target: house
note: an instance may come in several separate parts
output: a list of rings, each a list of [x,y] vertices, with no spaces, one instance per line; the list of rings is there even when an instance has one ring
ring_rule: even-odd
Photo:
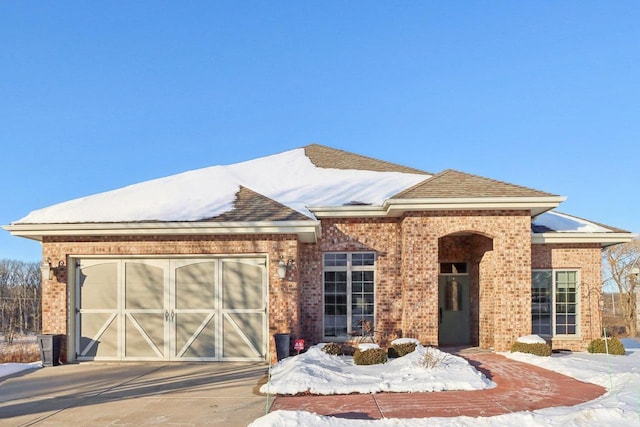
[[[584,350],[589,341],[600,336],[601,248],[633,239],[631,233],[555,211],[565,197],[453,170],[435,174],[315,144],[238,164],[200,169],[70,201],[32,212],[4,228],[13,234],[43,242],[43,332],[66,335],[66,360],[157,360],[196,361],[263,360],[274,355],[273,333],[289,333],[310,343],[347,341],[362,334],[363,321],[372,325],[383,343],[399,336],[414,337],[426,344],[445,346],[476,346],[505,352],[517,337],[534,333],[547,338],[554,348]]]

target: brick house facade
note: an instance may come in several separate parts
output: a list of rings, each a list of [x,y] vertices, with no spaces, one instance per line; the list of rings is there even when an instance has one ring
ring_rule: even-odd
[[[308,215],[285,200],[240,186],[231,210],[197,221],[142,222],[136,218],[107,221],[26,218],[5,228],[14,234],[42,241],[44,264],[65,266],[50,277],[43,277],[43,332],[64,334],[67,338],[66,360],[274,360],[273,333],[288,333],[311,344],[330,340],[347,342],[358,336],[357,317],[372,319],[377,338],[384,345],[396,337],[414,337],[429,345],[464,345],[504,351],[519,337],[539,332],[557,349],[584,350],[589,341],[600,336],[601,247],[630,240],[631,233],[568,216],[560,218],[582,226],[576,231],[552,229],[553,221],[535,221],[563,201],[562,197],[454,171],[434,175],[313,144],[300,150],[316,169],[374,171],[373,186],[390,172],[416,178],[414,182],[403,183],[381,203],[357,201],[348,193],[343,204],[308,205]],[[280,261],[293,261],[282,278],[277,274]],[[260,288],[265,290],[265,302],[245,305],[245,298],[260,299]],[[189,271],[212,271],[210,278],[183,274]],[[211,302],[199,301],[198,295],[207,295],[211,286]],[[161,293],[158,307],[143,302],[154,298]],[[103,299],[115,301],[101,306]]]

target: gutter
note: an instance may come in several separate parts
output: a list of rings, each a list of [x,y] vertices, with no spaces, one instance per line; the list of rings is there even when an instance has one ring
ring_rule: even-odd
[[[46,236],[91,236],[146,235],[212,235],[269,234],[297,234],[299,240],[304,243],[315,243],[319,239],[321,226],[320,221],[268,221],[246,222],[137,222],[115,223],[69,223],[47,224],[13,224],[1,227],[14,235],[40,241]]]

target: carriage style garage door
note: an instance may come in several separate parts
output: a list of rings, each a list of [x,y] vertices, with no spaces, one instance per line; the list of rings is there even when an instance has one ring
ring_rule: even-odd
[[[267,341],[266,264],[264,258],[203,258],[199,259],[78,259],[76,265],[76,342],[77,360],[145,360],[219,361],[226,360],[265,360]]]

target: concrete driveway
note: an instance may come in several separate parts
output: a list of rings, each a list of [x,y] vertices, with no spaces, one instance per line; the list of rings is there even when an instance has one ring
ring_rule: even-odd
[[[109,425],[128,426],[155,426],[160,425],[183,426],[245,426],[265,413],[268,398],[256,393],[258,382],[264,381],[267,370],[266,364],[232,363],[129,363],[114,364],[96,363],[87,363],[53,366],[26,372],[0,380],[0,426],[105,426]]]

